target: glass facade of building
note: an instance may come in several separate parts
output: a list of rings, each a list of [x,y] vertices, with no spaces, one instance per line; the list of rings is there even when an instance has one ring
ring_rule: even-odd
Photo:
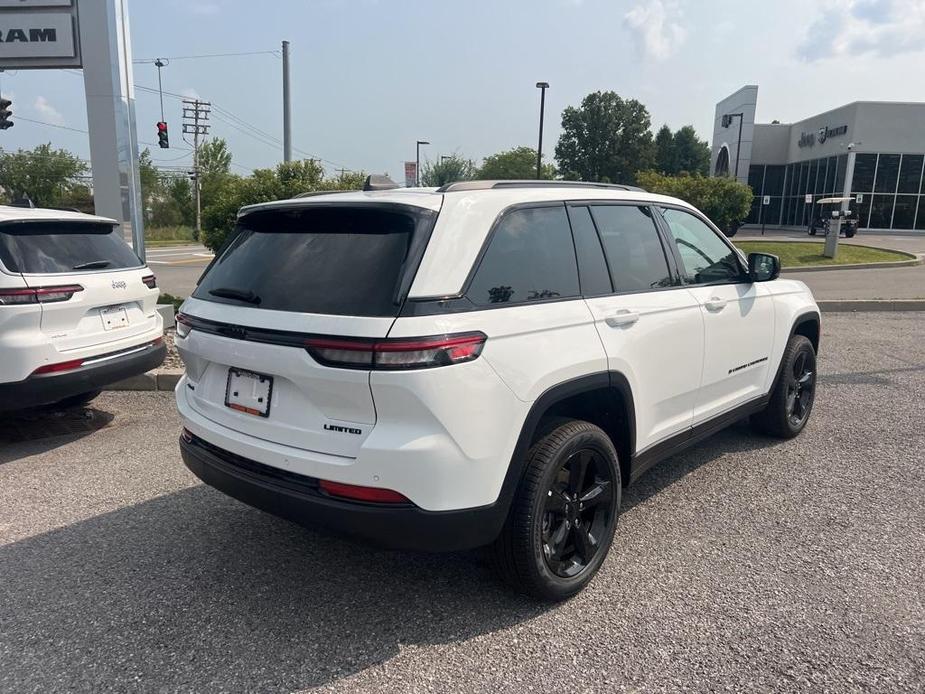
[[[923,177],[925,158],[924,154],[857,153],[851,195],[862,194],[862,201],[857,205],[860,229],[876,229],[925,230],[925,181]],[[746,223],[806,227],[816,212],[815,200],[843,194],[847,160],[847,154],[786,165],[752,165],[749,169],[748,182],[755,195]],[[807,194],[813,194],[813,203],[805,203]],[[770,205],[762,205],[764,196],[770,196]]]

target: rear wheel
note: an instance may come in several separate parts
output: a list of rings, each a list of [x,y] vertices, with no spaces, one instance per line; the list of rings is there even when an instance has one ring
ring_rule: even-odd
[[[809,339],[801,335],[792,336],[785,350],[781,367],[781,372],[767,408],[752,417],[752,423],[762,432],[782,438],[792,438],[800,433],[808,421],[814,403],[816,376],[816,353]]]
[[[562,600],[575,594],[591,581],[609,552],[619,511],[622,487],[617,455],[609,436],[598,427],[585,421],[563,420],[538,439],[530,449],[524,476],[516,492],[508,518],[501,534],[492,547],[493,564],[501,577],[518,590],[544,600]]]

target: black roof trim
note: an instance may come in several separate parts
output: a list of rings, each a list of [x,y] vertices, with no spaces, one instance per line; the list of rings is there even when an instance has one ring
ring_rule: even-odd
[[[439,193],[496,189],[513,188],[590,188],[642,192],[647,192],[639,187],[621,184],[600,183],[596,182],[553,180],[476,180],[474,181],[465,181],[447,184],[437,189]]]

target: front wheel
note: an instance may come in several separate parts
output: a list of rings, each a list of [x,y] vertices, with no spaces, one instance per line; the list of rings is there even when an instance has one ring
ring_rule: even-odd
[[[783,438],[792,438],[798,435],[807,423],[814,404],[816,377],[816,353],[809,339],[801,335],[794,335],[789,341],[784,353],[779,376],[766,409],[750,418],[754,426],[764,433]]]
[[[577,420],[563,420],[533,444],[527,454],[526,468],[504,527],[491,552],[494,566],[502,578],[518,590],[543,600],[556,601],[571,597],[591,581],[608,554],[613,537],[620,504],[622,487],[618,458],[612,442],[605,432],[591,423]]]

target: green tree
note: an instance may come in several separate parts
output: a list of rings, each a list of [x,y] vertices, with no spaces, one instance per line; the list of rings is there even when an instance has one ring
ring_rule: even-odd
[[[703,212],[721,229],[725,231],[742,222],[749,215],[753,194],[750,187],[729,177],[709,177],[698,175],[667,176],[654,171],[642,171],[637,174],[637,183],[650,192],[667,195],[685,200]]]
[[[28,196],[36,206],[58,206],[74,186],[79,184],[79,176],[87,171],[87,165],[74,155],[64,149],[53,149],[49,143],[37,146],[34,150],[18,150],[14,153],[4,154],[0,159],[0,185],[3,189],[8,201],[23,196]]]
[[[674,136],[669,126],[665,124],[657,132],[654,140],[655,146],[655,169],[661,173],[666,174],[677,174],[676,156]]]
[[[684,173],[707,175],[709,171],[710,157],[711,153],[708,143],[698,137],[692,125],[685,125],[673,134],[673,145],[675,157],[675,169],[673,173]]]
[[[302,193],[329,190],[361,189],[366,176],[361,172],[354,172],[337,177],[325,178],[323,168],[312,159],[278,164],[275,169],[257,169],[248,177],[229,175],[224,178],[221,186],[214,190],[208,200],[204,200],[202,242],[213,250],[219,248],[233,229],[238,211],[243,206],[294,197]]]
[[[153,162],[149,148],[145,148],[139,155],[139,176],[141,188],[142,205],[146,219],[150,221],[150,212],[156,200],[160,198],[163,192],[163,188],[160,174]]]
[[[156,225],[163,226],[181,225],[191,227],[195,225],[195,214],[192,193],[191,181],[185,177],[174,177],[166,184],[165,199],[165,208],[162,212],[162,223]],[[154,218],[156,223],[158,218],[156,207]]]
[[[537,150],[528,146],[520,146],[485,157],[481,167],[478,171],[478,178],[485,180],[531,180],[536,178]],[[541,168],[541,178],[549,180],[555,178],[556,170],[552,164],[543,164]]]
[[[445,158],[441,158],[439,162],[426,162],[422,168],[421,179],[422,185],[438,187],[453,182],[470,180],[475,177],[476,168],[473,161],[457,155],[453,155]]]
[[[222,138],[212,138],[203,143],[200,147],[199,152],[199,167],[204,179],[210,176],[220,176],[229,174],[232,161],[232,155],[227,146],[227,142]]]
[[[633,99],[624,100],[614,92],[599,92],[586,95],[579,108],[568,107],[562,113],[562,133],[554,152],[559,170],[567,179],[621,183],[634,183],[636,171],[651,168],[654,163],[655,155],[650,116],[644,105]]]

